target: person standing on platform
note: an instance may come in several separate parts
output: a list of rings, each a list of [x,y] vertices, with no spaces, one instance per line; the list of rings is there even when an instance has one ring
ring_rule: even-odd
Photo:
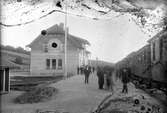
[[[79,76],[80,72],[80,67],[78,65],[77,69],[77,73]]]
[[[107,75],[108,74],[104,73],[104,80],[103,89],[107,90],[108,89],[107,86]]]
[[[108,78],[110,82],[109,87],[110,92],[111,91],[115,91],[113,89],[114,85],[113,78],[113,71],[110,71],[109,74],[109,78]]]
[[[128,93],[128,88],[127,84],[130,82],[130,78],[131,72],[129,68],[124,68],[120,71],[122,71],[122,75],[121,73],[122,78],[123,88],[122,89],[122,93]]]
[[[91,74],[92,72],[91,68],[92,70],[91,66],[88,66],[88,70],[89,70]]]
[[[84,71],[84,67],[83,66],[81,67],[80,68],[81,75],[83,75]]]
[[[113,85],[112,74],[112,70],[110,69],[108,70],[106,70],[104,76],[104,87],[106,90],[113,91]]]
[[[89,83],[89,79],[90,71],[88,66],[86,66],[84,70],[85,80],[85,84],[88,84]]]
[[[104,73],[101,67],[98,67],[97,70],[98,83],[99,89],[103,89],[104,81]]]

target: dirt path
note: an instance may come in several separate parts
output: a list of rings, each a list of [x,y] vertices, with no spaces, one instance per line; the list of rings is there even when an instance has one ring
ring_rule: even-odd
[[[76,76],[72,78],[71,77],[68,81],[60,82],[57,84],[52,85],[56,87],[59,89],[61,89],[57,99],[58,103],[57,106],[63,106],[68,111],[74,113],[83,113],[88,112],[92,109],[97,105],[99,104],[99,103],[104,97],[105,96],[110,93],[110,92],[102,90],[99,90],[97,84],[97,79],[95,75],[91,75],[90,78],[89,84],[84,84],[84,76]]]
[[[14,104],[12,101],[16,96],[20,94],[20,92],[11,92],[8,94],[2,96],[2,112],[5,113],[32,113],[36,111],[38,109],[57,110],[63,111],[67,111],[71,113],[87,113],[100,103],[101,100],[107,95],[111,93],[111,92],[103,90],[99,90],[97,84],[97,78],[96,76],[92,74],[90,77],[90,81],[89,84],[84,84],[84,76],[80,75],[77,75],[67,79],[54,84],[51,84],[51,86],[56,87],[59,91],[60,92],[49,101],[36,104],[23,104],[25,105],[18,104]]]

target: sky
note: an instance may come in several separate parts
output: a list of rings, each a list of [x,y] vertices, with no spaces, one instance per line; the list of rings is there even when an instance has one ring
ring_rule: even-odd
[[[149,38],[146,34],[144,34],[141,30],[128,16],[124,15],[106,20],[94,20],[84,17],[79,17],[72,15],[68,15],[67,20],[67,25],[69,28],[69,33],[71,34],[87,40],[92,44],[88,48],[88,49],[91,53],[91,59],[97,59],[102,60],[110,62],[115,63],[123,58],[130,53],[139,49],[144,46]],[[26,48],[26,45],[30,44],[36,37],[40,34],[41,30],[46,29],[56,24],[59,24],[60,22],[64,22],[64,14],[58,13],[53,13],[53,14],[29,24],[21,26],[11,27],[1,27],[2,44],[5,45],[10,45],[16,47],[21,47]]]

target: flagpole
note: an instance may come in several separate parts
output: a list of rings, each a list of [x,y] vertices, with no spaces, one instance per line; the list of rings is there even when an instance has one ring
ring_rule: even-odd
[[[67,77],[67,0],[65,3],[65,72],[64,75],[66,79]]]

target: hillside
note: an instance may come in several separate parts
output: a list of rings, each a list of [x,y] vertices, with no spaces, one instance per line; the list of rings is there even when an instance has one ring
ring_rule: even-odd
[[[15,48],[11,46],[6,46],[0,45],[1,57],[0,55],[1,65],[4,66],[8,66],[18,70],[23,70],[21,71],[25,70],[27,71],[29,70],[30,60],[30,52],[25,50],[22,48],[21,47]]]

